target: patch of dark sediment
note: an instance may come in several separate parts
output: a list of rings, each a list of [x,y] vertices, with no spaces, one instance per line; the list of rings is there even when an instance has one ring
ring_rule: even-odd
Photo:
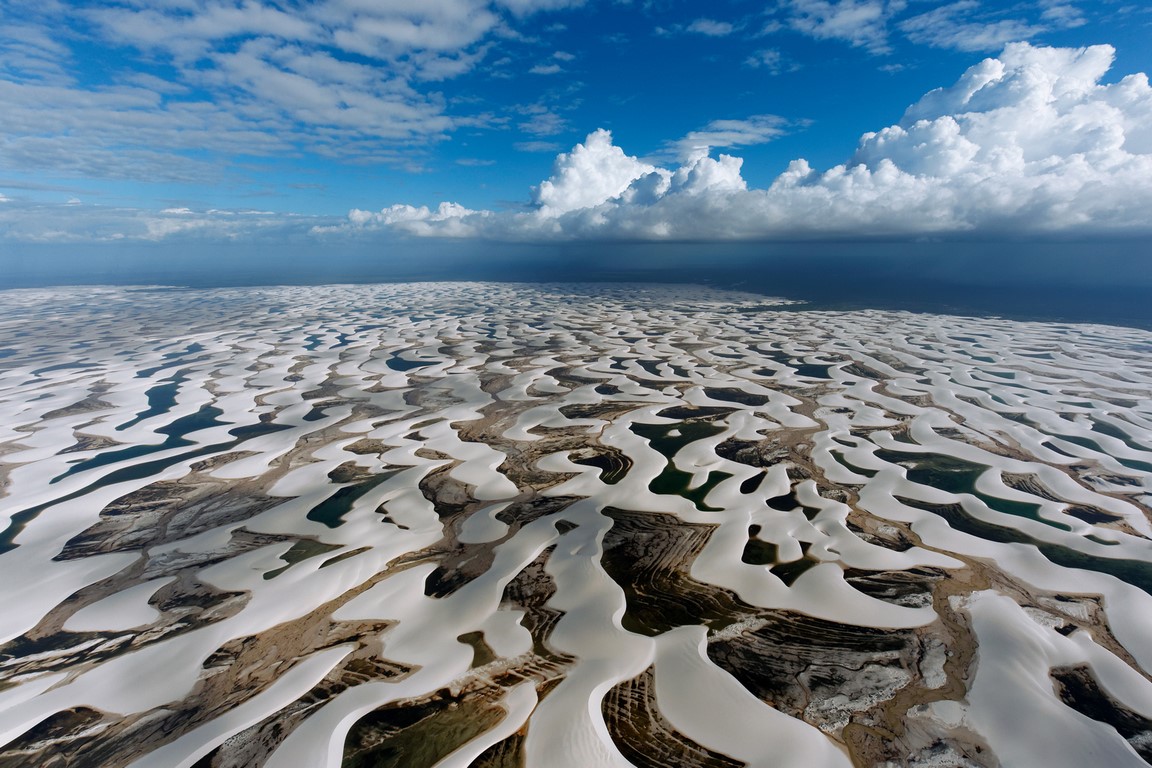
[[[539,461],[547,455],[583,449],[595,442],[585,432],[586,428],[549,428],[537,427],[528,431],[532,434],[541,438],[530,442],[514,441],[498,441],[491,444],[505,454],[505,459],[496,469],[519,488],[543,492],[575,476],[576,474],[544,470],[539,467]]]
[[[1152,564],[1139,560],[1107,557],[1086,553],[1079,550],[1033,537],[1016,528],[987,522],[972,515],[959,504],[934,504],[898,496],[896,500],[905,505],[931,512],[942,518],[953,529],[987,541],[1002,543],[1018,543],[1032,545],[1048,560],[1058,566],[1088,570],[1112,576],[1128,583],[1152,595]]]
[[[976,660],[976,638],[971,628],[968,615],[962,610],[963,599],[974,591],[989,588],[988,574],[979,563],[971,563],[969,567],[950,573],[950,578],[934,580],[932,596],[937,621],[912,631],[917,643],[906,647],[915,654],[902,657],[911,678],[908,684],[893,690],[874,707],[857,709],[840,731],[839,738],[845,744],[857,765],[897,764],[902,765],[936,764],[998,766],[997,761],[982,738],[961,725],[951,726],[930,715],[930,707],[937,702],[964,702]]]
[[[399,680],[411,673],[410,667],[372,656],[356,655],[329,673],[321,682],[305,695],[270,715],[260,722],[232,736],[198,762],[195,768],[245,768],[262,765],[270,755],[301,722],[318,709],[349,688],[368,682],[386,680]]]
[[[608,401],[596,403],[580,403],[560,406],[558,410],[560,414],[569,419],[598,419],[610,421],[645,405],[643,402],[629,401]]]
[[[1122,518],[1116,515],[1105,512],[1097,508],[1080,505],[1074,505],[1065,509],[1065,514],[1090,524],[1108,526],[1108,524],[1121,522]]]
[[[843,578],[851,586],[862,593],[876,599],[907,607],[917,608],[931,605],[933,601],[933,588],[935,583],[947,577],[947,573],[939,569],[921,567],[903,571],[871,571],[860,569],[845,569]]]
[[[613,525],[604,535],[601,563],[607,573],[624,590],[627,604],[621,623],[625,630],[653,637],[677,626],[704,625],[716,630],[735,622],[758,610],[743,602],[731,591],[693,579],[689,574],[692,563],[708,542],[715,525],[688,523],[671,514],[640,512],[608,507],[602,513],[613,520]]]
[[[511,503],[495,515],[496,519],[507,524],[516,530],[541,518],[559,513],[582,498],[575,496],[543,496],[529,495],[528,497]]]
[[[107,727],[102,713],[87,707],[76,707],[52,714],[3,748],[4,765],[13,768],[70,768],[72,755],[76,752],[75,746],[76,742],[85,742],[100,735]]]
[[[553,378],[562,386],[566,385],[572,388],[576,388],[587,385],[597,385],[603,383],[610,377],[606,376],[596,378],[580,375],[580,371],[584,369],[576,369],[568,367],[557,367],[545,371],[544,374]]]
[[[362,438],[344,447],[343,450],[357,455],[378,455],[386,452],[392,450],[393,446],[377,439]]]
[[[1002,480],[1007,487],[1027,493],[1049,501],[1066,502],[1067,500],[1060,497],[1050,490],[1036,474],[1018,474],[1002,472],[1001,476]]]
[[[574,657],[555,650],[548,643],[551,633],[564,614],[547,604],[556,591],[555,581],[547,571],[545,566],[555,546],[546,549],[516,575],[505,587],[501,601],[502,609],[517,609],[524,613],[520,622],[529,632],[533,641],[533,652],[539,657],[560,665],[566,665],[575,661]]]
[[[425,475],[418,483],[422,494],[432,505],[442,524],[443,536],[435,544],[400,558],[406,563],[437,561],[436,569],[426,578],[425,595],[440,597],[448,596],[487,571],[494,559],[494,546],[507,539],[507,535],[496,541],[477,544],[464,544],[457,539],[461,526],[468,517],[484,507],[486,503],[475,500],[472,487],[453,477],[451,473],[455,465],[439,467]],[[377,512],[388,512],[388,506],[386,502]]]
[[[628,761],[638,768],[664,768],[669,765],[684,768],[741,768],[745,763],[704,747],[678,731],[661,713],[656,699],[654,669],[650,667],[638,676],[613,686],[601,701],[601,710],[609,733],[614,743]]]
[[[722,458],[758,468],[771,466],[789,458],[791,453],[790,449],[771,439],[756,441],[742,440],[735,438],[728,438],[716,446],[715,453]]]
[[[113,657],[231,617],[242,610],[248,599],[247,593],[220,590],[199,580],[196,575],[200,569],[272,544],[285,541],[285,537],[253,533],[241,528],[232,532],[226,547],[209,552],[187,553],[176,551],[148,560],[139,560],[127,569],[77,591],[46,614],[35,627],[0,647],[0,679],[61,669],[84,664],[96,664]],[[143,582],[164,577],[175,577],[171,582],[159,587],[148,603],[161,614],[152,624],[128,631],[76,633],[63,629],[69,618],[81,609]]]
[[[89,387],[89,394],[82,399],[72,404],[44,413],[41,419],[46,421],[52,419],[80,415],[96,411],[112,409],[113,405],[102,399],[102,395],[112,389],[112,385],[106,382],[101,381]]]
[[[343,390],[349,389],[348,383],[343,377],[330,372],[327,378],[315,388],[301,393],[301,399],[312,401],[331,401],[340,403],[351,402],[344,399],[340,394]]]
[[[72,453],[91,451],[100,451],[124,445],[123,444],[104,436],[93,435],[79,431],[74,433],[74,438],[75,442],[70,446],[62,449],[57,453],[61,455]]]
[[[732,675],[757,697],[776,708],[798,717],[815,697],[810,687],[802,684],[798,676],[806,672],[814,686],[841,677],[834,669],[859,670],[869,664],[883,664],[900,668],[900,659],[908,654],[916,636],[909,630],[895,630],[847,625],[788,611],[759,611],[759,619],[764,623],[755,629],[743,632],[730,639],[711,639],[708,645],[708,657]]]
[[[524,744],[526,734],[523,730],[501,740],[484,750],[472,763],[468,768],[524,768],[526,764],[526,757],[524,751]]]
[[[390,703],[364,716],[352,726],[345,743],[343,766],[378,768],[384,766],[429,768],[455,750],[499,724],[507,714],[502,704],[504,694],[514,686],[526,682],[534,683],[539,698],[545,698],[563,676],[565,669],[574,659],[566,655],[531,652],[511,659],[494,658],[440,689],[426,695]],[[485,751],[486,760],[512,760],[522,755],[522,744],[513,737],[502,742],[503,746]],[[486,653],[492,654],[485,642]]]
[[[1007,486],[1048,500],[1067,504],[1064,510],[1065,514],[1090,524],[1122,531],[1131,535],[1143,537],[1141,533],[1133,529],[1122,516],[1104,510],[1095,506],[1071,502],[1052,491],[1034,474],[1018,474],[1002,473],[1002,479]],[[1133,503],[1133,499],[1127,497],[1126,502]]]
[[[469,508],[477,505],[469,486],[451,475],[454,465],[436,467],[420,479],[418,487],[422,494],[433,506],[438,517],[446,523],[452,519],[465,513]]]
[[[1085,716],[1113,727],[1132,747],[1145,762],[1152,765],[1152,720],[1132,710],[1116,700],[1102,687],[1088,665],[1053,668],[1050,673],[1056,693],[1063,703]]]
[[[225,643],[203,662],[203,673],[185,697],[153,712],[124,715],[103,712],[96,728],[91,717],[76,722],[54,742],[38,746],[31,731],[0,749],[0,764],[9,765],[15,756],[27,757],[29,765],[39,765],[50,756],[63,755],[66,765],[126,765],[139,756],[141,743],[155,749],[224,714],[269,688],[291,667],[316,651],[348,643],[355,645],[315,689],[300,700],[269,717],[279,724],[265,729],[255,726],[244,733],[261,735],[256,740],[232,739],[216,751],[208,765],[257,765],[317,706],[348,687],[370,680],[394,678],[408,674],[409,668],[382,659],[379,637],[389,626],[388,622],[333,622],[329,616],[343,597],[295,621],[282,623],[260,634],[243,637]],[[232,750],[241,750],[244,762],[224,760]]]
[[[736,409],[728,407],[683,405],[678,405],[659,410],[656,415],[660,417],[681,421],[697,420],[702,421],[712,421],[733,413]]]
[[[505,438],[504,433],[516,426],[523,411],[540,406],[538,401],[514,402],[510,403],[501,401],[483,406],[480,410],[482,418],[453,422],[451,426],[460,440],[487,445],[504,455],[504,459],[496,469],[518,488],[542,491],[571,478],[572,474],[547,471],[538,468],[538,462],[547,455],[585,448],[595,444],[595,439],[589,435],[587,426],[532,427],[528,431],[538,439],[524,441]]]
[[[193,463],[188,467],[192,473],[209,473],[218,468],[226,464],[248,457],[259,455],[257,452],[240,450],[220,454],[203,459]]]
[[[710,638],[707,650],[710,659],[740,682],[748,691],[774,708],[817,727],[846,745],[857,765],[871,765],[890,759],[900,762],[917,746],[916,740],[904,739],[903,730],[891,730],[890,709],[900,709],[896,719],[933,687],[942,689],[947,679],[942,666],[947,660],[950,643],[939,627],[930,631],[898,630],[842,624],[791,611],[764,611],[737,632],[724,632]],[[868,742],[876,732],[888,733],[883,749]]]
[[[444,688],[422,699],[399,702],[382,707],[359,719],[349,731],[344,747],[343,768],[430,768],[455,750],[499,724],[506,714],[500,703],[501,687],[492,685],[459,692]]]
[[[757,407],[765,405],[771,401],[769,397],[749,392],[735,387],[723,388],[705,387],[704,392],[711,399],[726,402],[732,402],[747,406]]]
[[[569,457],[574,463],[586,466],[591,466],[601,470],[600,481],[608,485],[614,485],[624,478],[633,465],[632,459],[618,449],[605,447],[588,447],[572,452]]]
[[[479,543],[464,543],[459,540],[459,533],[466,518],[473,514],[482,514],[487,503],[469,501],[465,503],[433,501],[442,514],[444,537],[437,543],[405,559],[410,561],[421,560],[437,560],[437,566],[425,581],[425,595],[437,597],[446,597],[487,572],[494,560],[496,547],[513,537],[523,527],[541,518],[559,513],[579,499],[572,496],[540,497],[531,492],[510,503],[494,516],[496,520],[506,524],[508,528],[504,535],[491,541]],[[461,484],[441,473],[441,480],[423,487],[437,499],[442,491],[457,499]]]
[[[915,545],[911,532],[901,525],[877,519],[854,509],[845,524],[849,531],[862,540],[868,543],[898,552],[903,552],[911,549]]]
[[[118,498],[102,509],[99,521],[68,541],[54,560],[72,560],[100,554],[141,550],[192,536],[211,529],[240,523],[283,502],[284,498],[267,496],[251,484],[216,480],[206,475],[194,473],[178,480],[156,482]]]

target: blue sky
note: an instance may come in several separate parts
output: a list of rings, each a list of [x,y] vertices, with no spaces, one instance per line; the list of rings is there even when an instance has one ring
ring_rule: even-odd
[[[34,241],[160,240],[194,233],[239,238],[292,229],[317,237],[368,229],[461,237],[679,237],[771,237],[781,225],[745,226],[748,222],[793,219],[800,204],[819,235],[820,206],[843,215],[835,234],[868,233],[878,200],[932,198],[932,206],[892,205],[878,217],[924,219],[923,231],[961,231],[1014,224],[1132,229],[1152,182],[1142,183],[1152,150],[1139,125],[1152,107],[1138,74],[1152,70],[1152,7],[1128,2],[936,0],[781,0],[777,2],[571,2],[567,0],[331,0],[313,3],[188,0],[128,0],[120,4],[0,0],[0,239]],[[1006,62],[980,98],[920,109],[926,127],[918,139],[906,111],[934,89],[949,87],[988,57]],[[748,198],[744,192],[768,190],[802,157],[814,173],[802,177],[804,203]],[[1014,142],[1034,96],[1055,105],[1045,134]],[[843,180],[822,175],[841,164],[866,167],[870,196],[843,197]],[[1102,184],[1134,208],[1129,218],[1081,206]],[[1047,145],[1060,167],[1039,156],[1010,172],[1001,163],[1005,152]],[[1004,173],[1005,202],[973,207],[957,198],[986,192]],[[862,135],[901,125],[906,135],[862,146]],[[954,159],[925,161],[914,147],[938,144]],[[888,160],[903,174],[896,194],[880,167]],[[556,191],[550,208],[538,190],[548,178]],[[547,226],[519,218],[550,209]],[[1054,82],[1075,81],[1075,104]],[[576,187],[601,189],[599,196],[568,197]],[[685,215],[700,226],[677,230]],[[726,153],[743,164],[715,164]],[[693,163],[702,150],[713,165]],[[435,213],[445,200],[460,206]],[[1120,143],[1099,138],[1120,131]]]

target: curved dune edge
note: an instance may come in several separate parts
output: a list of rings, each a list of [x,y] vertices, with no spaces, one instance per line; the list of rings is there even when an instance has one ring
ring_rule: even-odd
[[[6,357],[0,359],[0,642],[0,763],[161,766],[516,765],[542,766],[950,764],[1141,765],[1152,753],[1152,335],[1128,329],[890,313],[798,311],[759,297],[695,287],[430,284],[194,291],[103,288],[11,291],[0,315]],[[14,333],[29,313],[53,318],[33,340]]]

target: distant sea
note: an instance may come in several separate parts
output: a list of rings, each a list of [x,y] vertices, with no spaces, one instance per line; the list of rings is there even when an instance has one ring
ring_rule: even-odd
[[[682,243],[507,244],[420,240],[319,245],[311,242],[259,246],[211,243],[171,245],[109,245],[62,250],[28,246],[0,256],[0,289],[60,285],[170,285],[197,288],[268,285],[464,280],[527,282],[694,283],[804,301],[808,310],[880,309],[1056,322],[1097,323],[1152,329],[1152,240],[1114,238],[1096,241],[997,241],[728,244]]]

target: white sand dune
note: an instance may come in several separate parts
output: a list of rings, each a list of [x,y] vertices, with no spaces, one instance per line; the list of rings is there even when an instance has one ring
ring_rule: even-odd
[[[1139,765],[1152,714],[1152,336],[1139,330],[877,312],[775,312],[763,297],[693,287],[404,284],[183,291],[40,289],[16,293],[0,316],[0,412],[0,764],[88,758],[135,768],[252,763],[279,768],[337,768],[348,750],[424,749],[441,768],[470,766],[484,753],[548,768],[657,765],[677,743],[749,765]],[[489,727],[455,732],[426,713],[486,706]],[[1101,700],[1076,701],[1052,681],[1065,669],[1079,670]],[[14,334],[20,311],[56,318],[36,339]],[[891,727],[892,717],[909,727],[875,747],[849,736]],[[364,725],[365,716],[384,706],[397,713],[394,728]]]
[[[160,618],[160,612],[149,604],[149,600],[157,590],[173,581],[175,577],[167,577],[142,583],[86,606],[69,617],[63,626],[68,632],[121,631],[149,625]]]
[[[701,627],[682,627],[660,636],[657,644],[656,663],[656,693],[666,717],[684,733],[703,745],[757,767],[778,766],[849,766],[852,762],[826,736],[813,727],[773,709],[754,697],[729,675],[709,661],[705,652],[706,634]]]
[[[1032,622],[1011,599],[991,593],[974,594],[968,606],[980,644],[981,657],[969,696],[968,721],[988,742],[1005,763],[1020,766],[1076,766],[1092,765],[1139,766],[1145,763],[1115,730],[1065,707],[1053,694],[1047,672],[1050,667],[1083,659],[1071,641]],[[1144,702],[1152,701],[1152,685],[1141,678]]]

